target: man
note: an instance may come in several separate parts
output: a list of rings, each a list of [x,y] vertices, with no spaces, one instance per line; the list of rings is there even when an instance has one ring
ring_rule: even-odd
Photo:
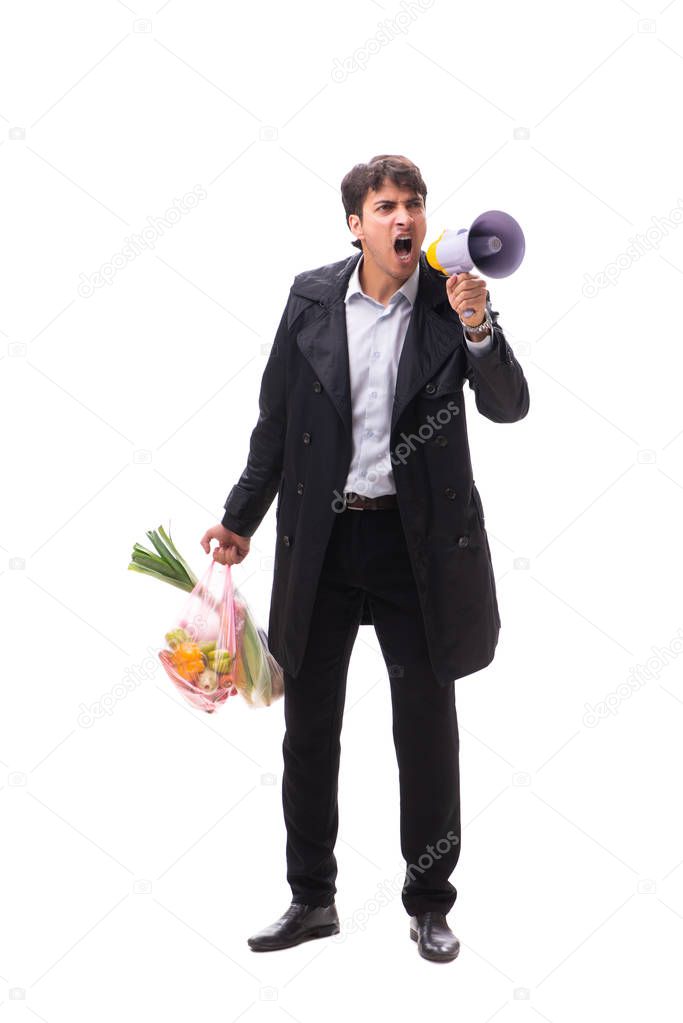
[[[390,680],[394,739],[399,772],[401,849],[407,865],[402,897],[419,954],[435,961],[455,959],[460,945],[445,919],[458,894],[448,879],[460,855],[459,738],[453,681],[484,667],[492,661],[501,625],[481,499],[472,477],[462,387],[467,379],[479,412],[498,424],[521,420],[530,408],[527,383],[493,311],[484,280],[468,272],[447,278],[430,267],[423,252],[426,188],[418,167],[404,157],[383,155],[350,170],[340,186],[348,225],[362,254],[296,275],[261,382],[259,419],[251,435],[247,466],[226,500],[223,522],[207,530],[200,542],[221,563],[239,564],[249,552],[250,540],[277,493],[277,542],[268,634],[269,646],[284,671],[283,809],[287,832],[287,879],[293,895],[290,907],[277,921],[248,940],[253,951],[272,950],[340,932],[335,902],[337,867],[334,850],[338,827],[337,785],[347,670],[359,624],[374,624]]]

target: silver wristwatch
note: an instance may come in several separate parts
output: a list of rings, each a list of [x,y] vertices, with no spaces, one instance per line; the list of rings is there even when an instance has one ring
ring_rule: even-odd
[[[466,329],[469,334],[484,334],[488,330],[493,334],[493,323],[488,308],[485,311],[485,319],[481,324],[475,327],[468,326],[461,318],[460,321],[464,329]]]

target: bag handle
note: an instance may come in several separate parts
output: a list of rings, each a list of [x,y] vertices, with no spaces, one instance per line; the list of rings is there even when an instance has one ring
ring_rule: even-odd
[[[217,648],[230,651],[234,655],[236,652],[235,616],[234,609],[234,590],[231,573],[231,564],[225,563],[225,570],[222,594],[219,633]],[[212,572],[214,563],[209,567]]]

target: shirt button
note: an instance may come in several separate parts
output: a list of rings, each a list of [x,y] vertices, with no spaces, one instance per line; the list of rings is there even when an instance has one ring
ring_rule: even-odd
[[[380,351],[376,351],[372,353],[372,357],[373,359],[377,359],[380,355]]]
[[[284,535],[283,538],[283,544],[286,546],[290,546],[291,541],[289,535]]]
[[[455,499],[456,495],[456,491],[453,488],[447,487],[444,492],[446,497],[450,499]]]
[[[458,537],[458,546],[461,548],[466,548],[469,544],[469,536],[464,536]]]
[[[302,482],[298,482],[297,485],[297,494],[302,495],[304,490],[304,486]]]
[[[377,392],[375,391],[371,391],[369,395],[370,398],[374,398],[377,396]]]
[[[306,432],[303,435],[303,443],[306,444],[310,444],[311,440],[311,437],[310,433]]]
[[[314,392],[319,393],[321,392],[322,388],[321,384],[317,379],[313,384],[313,388]]]
[[[426,393],[431,394],[433,394],[436,390],[435,386],[432,382],[428,382],[430,383],[427,383],[424,389]]]
[[[364,432],[364,436],[365,438],[369,438],[373,437],[373,431],[368,429]]]
[[[435,443],[440,446],[444,447],[448,444],[448,440],[445,436],[441,435],[439,435],[436,439]]]
[[[358,473],[359,477],[365,478],[366,474],[366,470],[362,470],[361,468]]]

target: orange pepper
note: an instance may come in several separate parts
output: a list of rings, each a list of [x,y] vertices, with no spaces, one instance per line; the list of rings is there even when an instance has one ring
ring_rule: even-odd
[[[187,642],[178,645],[172,655],[172,661],[178,673],[185,679],[189,681],[196,681],[196,679],[206,666],[206,661],[197,643]]]

